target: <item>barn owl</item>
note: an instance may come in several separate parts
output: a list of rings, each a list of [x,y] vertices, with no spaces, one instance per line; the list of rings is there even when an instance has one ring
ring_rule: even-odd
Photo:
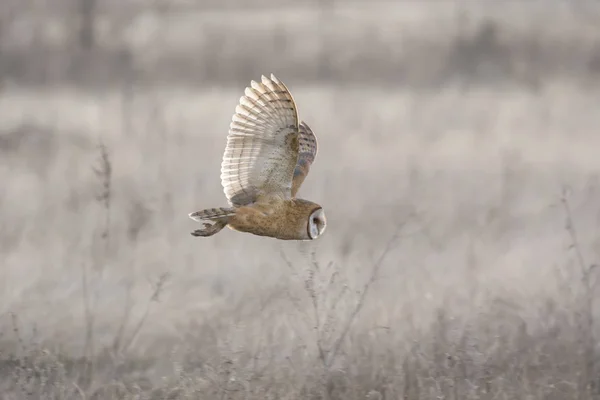
[[[230,124],[227,142],[221,165],[221,182],[230,207],[212,208],[190,213],[189,218],[204,224],[204,228],[193,231],[192,236],[207,237],[216,234],[226,226],[237,231],[284,240],[314,240],[324,233],[326,226],[325,212],[320,205],[310,201],[297,198],[296,194],[307,175],[317,153],[317,138],[307,124],[299,120],[295,102],[286,86],[272,74],[270,78],[262,76],[260,83],[252,81],[240,99]]]

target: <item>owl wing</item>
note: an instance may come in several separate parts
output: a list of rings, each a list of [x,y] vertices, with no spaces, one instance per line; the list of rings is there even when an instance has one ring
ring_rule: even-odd
[[[292,185],[292,197],[295,197],[297,192],[308,174],[311,166],[315,159],[318,151],[318,144],[316,136],[305,122],[303,120],[299,126],[299,154],[297,163],[294,171]]]
[[[262,196],[275,195],[290,199],[293,174],[298,158],[298,117],[295,103],[287,87],[272,74],[270,79],[262,76],[261,83],[251,81],[251,87],[245,88],[245,95],[241,97],[230,125],[227,143],[221,166],[221,181],[225,194],[231,206],[239,206],[253,203]]]

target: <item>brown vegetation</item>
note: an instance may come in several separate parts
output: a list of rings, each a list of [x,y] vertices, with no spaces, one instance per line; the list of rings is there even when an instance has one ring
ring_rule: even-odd
[[[325,42],[304,23],[308,15],[322,15],[308,8],[294,18],[288,10],[269,14],[290,22],[278,27],[267,24],[252,28],[240,21],[257,10],[210,11],[222,17],[201,28],[212,40],[192,51],[198,39],[182,20],[158,24],[166,31],[179,27],[181,35],[165,36],[156,58],[143,47],[124,46],[136,66],[132,76],[97,61],[106,78],[85,77],[86,85],[51,61],[32,66],[26,62],[38,52],[1,39],[0,144],[0,399],[441,399],[600,399],[596,321],[596,265],[600,258],[600,183],[598,94],[591,61],[595,55],[588,13],[576,24],[571,9],[551,8],[543,33],[527,35],[518,29],[539,20],[510,3],[503,8],[467,7],[466,36],[457,35],[458,19],[444,7],[406,5],[380,15],[375,32],[363,20],[348,18],[343,31],[340,10],[326,33],[331,59],[314,55]],[[244,84],[273,71],[291,88],[303,117],[319,136],[319,154],[300,192],[324,205],[329,225],[324,237],[312,243],[285,243],[226,230],[214,237],[200,240],[188,234],[196,226],[186,215],[203,204],[226,205],[218,177],[228,124]],[[242,32],[256,38],[285,36],[283,55],[250,42],[236,43]],[[401,52],[386,51],[397,42],[392,34],[401,21],[405,34]],[[527,43],[553,43],[552,51],[524,52]],[[101,61],[107,40],[102,34],[92,42]],[[378,61],[372,66],[356,61],[366,54]],[[203,57],[211,57],[206,69],[192,67]],[[174,57],[177,42],[184,59]],[[355,41],[373,34],[378,40]]]

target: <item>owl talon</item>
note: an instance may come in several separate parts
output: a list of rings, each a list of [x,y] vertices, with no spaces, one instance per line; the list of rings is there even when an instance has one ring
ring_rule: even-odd
[[[227,221],[216,221],[212,223],[203,222],[204,229],[199,229],[192,232],[191,231],[191,235],[197,237],[208,237],[213,235],[217,233],[221,230],[227,225]]]
[[[211,235],[207,234],[207,231],[199,229],[192,232],[191,233],[192,236],[199,237],[206,237]]]

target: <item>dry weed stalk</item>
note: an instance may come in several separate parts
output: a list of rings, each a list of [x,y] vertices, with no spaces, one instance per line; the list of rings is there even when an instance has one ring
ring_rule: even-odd
[[[104,250],[92,260],[94,277],[90,277],[90,272],[84,263],[82,266],[82,280],[85,320],[86,321],[84,346],[85,366],[83,374],[83,388],[78,388],[84,392],[91,390],[94,374],[94,361],[97,355],[94,336],[95,307],[94,303],[97,293],[91,293],[90,282],[96,282],[101,278],[110,255],[111,247],[111,210],[113,193],[112,176],[113,171],[109,152],[105,144],[101,142],[100,147],[100,166],[93,169],[101,184],[101,190],[95,199],[102,205],[104,212],[104,222],[99,239],[103,243],[98,247]],[[134,326],[131,332],[128,336],[126,327],[130,324],[132,305],[129,297],[126,303],[124,315],[118,327],[110,349],[106,349],[114,359],[125,354],[131,347],[137,338],[150,312],[151,304],[160,300],[160,296],[169,277],[169,273],[163,273],[153,285],[153,289],[147,301],[144,313]]]
[[[303,287],[310,300],[312,315],[309,319],[315,333],[315,343],[318,353],[318,359],[323,370],[324,386],[323,396],[327,399],[332,398],[334,389],[330,376],[333,367],[340,354],[342,346],[366,302],[372,286],[378,278],[381,267],[397,241],[403,228],[412,216],[412,212],[407,219],[397,226],[394,232],[386,243],[381,253],[373,263],[370,270],[368,279],[360,290],[352,291],[334,262],[330,262],[324,267],[317,262],[315,250],[311,252],[310,265],[307,271]],[[348,316],[345,320],[340,321],[337,309],[342,300],[350,293],[354,293],[358,297]],[[295,273],[295,269],[291,261],[281,251],[281,256],[290,269]]]
[[[83,383],[85,388],[91,385],[94,374],[94,358],[96,354],[94,332],[95,319],[94,304],[94,297],[90,287],[90,283],[97,280],[101,275],[108,257],[110,246],[110,220],[112,200],[112,165],[107,147],[101,140],[99,147],[100,157],[100,163],[99,167],[93,167],[93,171],[100,182],[101,190],[95,199],[102,205],[104,212],[104,224],[101,231],[100,240],[104,243],[94,247],[102,247],[103,251],[101,255],[93,257],[91,263],[98,275],[92,278],[85,263],[81,263],[82,275],[82,288],[84,305],[85,333],[84,347],[85,367],[83,373]]]
[[[121,354],[126,353],[129,348],[130,348],[137,338],[142,328],[145,323],[150,312],[151,304],[160,301],[160,296],[170,275],[167,271],[159,276],[157,282],[153,284],[153,290],[151,296],[147,299],[145,310],[142,316],[133,329],[129,337],[125,339],[125,327],[128,321],[128,317],[124,319],[113,342],[113,350],[114,354]],[[128,311],[125,315],[129,315]]]
[[[112,197],[112,176],[113,172],[112,165],[107,147],[102,141],[99,146],[100,154],[100,168],[94,168],[94,171],[101,183],[101,191],[96,198],[103,206],[105,214],[105,222],[101,237],[105,240],[105,251],[108,253],[110,243],[109,239],[110,233],[110,224]]]
[[[584,257],[574,220],[569,199],[570,189],[564,187],[562,193],[560,200],[564,210],[566,220],[565,227],[570,239],[570,244],[569,249],[574,251],[581,274],[581,282],[583,291],[582,296],[578,301],[580,308],[579,318],[580,330],[582,335],[583,349],[583,360],[584,364],[579,382],[579,388],[578,393],[580,399],[589,398],[597,398],[600,394],[600,389],[597,384],[595,358],[595,339],[594,328],[595,324],[594,315],[594,296],[597,282],[594,279],[596,265],[587,263]]]
[[[83,371],[83,378],[84,386],[88,386],[91,382],[92,377],[94,372],[93,357],[95,353],[94,340],[94,313],[92,309],[93,307],[88,282],[89,279],[86,265],[82,262],[81,266],[82,272],[82,289],[84,305],[85,332],[84,347],[85,367]]]
[[[369,278],[359,293],[359,299],[346,322],[340,334],[334,342],[326,364],[327,368],[331,367],[335,361],[341,346],[345,339],[358,315],[366,302],[367,296],[372,285],[378,277],[382,265],[387,256],[392,249],[400,235],[401,230],[408,221],[408,219],[398,226],[393,234],[386,244],[381,254],[372,266]]]

